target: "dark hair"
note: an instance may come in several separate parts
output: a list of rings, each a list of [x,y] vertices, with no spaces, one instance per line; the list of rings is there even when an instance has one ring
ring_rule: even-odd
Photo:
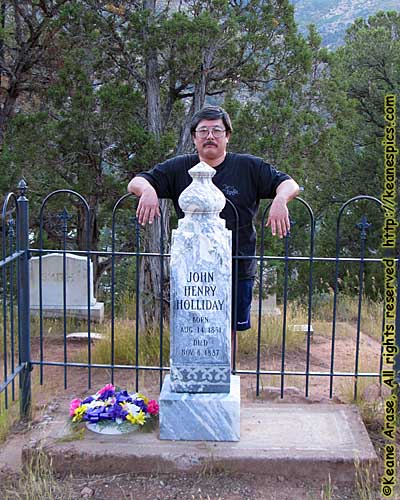
[[[209,106],[203,108],[194,114],[191,121],[190,130],[191,134],[193,135],[200,121],[205,120],[215,120],[222,119],[226,130],[231,133],[233,129],[230,118],[227,112],[222,108],[218,106]]]

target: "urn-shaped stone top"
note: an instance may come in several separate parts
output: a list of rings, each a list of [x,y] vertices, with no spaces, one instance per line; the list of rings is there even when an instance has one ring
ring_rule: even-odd
[[[208,217],[217,216],[225,206],[226,200],[224,194],[212,183],[212,178],[215,174],[215,170],[206,163],[202,161],[193,167],[188,171],[193,180],[191,184],[182,192],[178,200],[179,205],[186,216],[191,217],[202,214],[208,214]]]

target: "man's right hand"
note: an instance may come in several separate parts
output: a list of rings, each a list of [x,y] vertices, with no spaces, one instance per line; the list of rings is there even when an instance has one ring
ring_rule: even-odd
[[[155,217],[160,217],[159,201],[156,192],[152,186],[147,186],[143,191],[140,197],[138,204],[136,213],[138,220],[139,224],[144,225],[147,223],[152,224]]]
[[[128,191],[139,197],[139,199],[136,214],[139,224],[144,225],[147,223],[152,224],[156,216],[160,216],[159,202],[157,194],[155,190],[147,180],[140,176],[132,179],[128,186]]]

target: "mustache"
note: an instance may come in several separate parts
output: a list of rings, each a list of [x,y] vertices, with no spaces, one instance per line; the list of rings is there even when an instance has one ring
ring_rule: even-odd
[[[217,144],[215,142],[211,141],[206,141],[203,145],[203,146],[212,145],[217,146]]]

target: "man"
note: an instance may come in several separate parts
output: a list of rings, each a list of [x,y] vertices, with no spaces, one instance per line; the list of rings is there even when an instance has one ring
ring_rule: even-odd
[[[128,191],[140,197],[137,209],[138,222],[143,225],[147,223],[152,224],[154,218],[159,216],[159,198],[172,198],[179,219],[184,216],[178,204],[179,195],[193,181],[187,171],[202,160],[216,170],[213,182],[235,206],[239,216],[238,248],[233,248],[233,255],[255,255],[256,235],[253,224],[253,219],[257,212],[261,198],[273,198],[267,223],[271,228],[272,234],[282,238],[290,231],[290,224],[287,203],[299,194],[298,184],[286,174],[279,172],[261,159],[250,155],[227,153],[227,146],[232,133],[232,125],[228,114],[221,107],[211,106],[202,109],[193,116],[191,124],[191,134],[197,153],[178,156],[157,165],[149,171],[141,173],[131,180],[128,186]],[[250,329],[250,311],[254,278],[256,274],[256,259],[239,259],[237,286],[237,322],[232,331]],[[235,245],[235,236],[236,218],[232,207],[227,203],[220,216],[226,220],[227,228],[233,230],[232,240]]]

